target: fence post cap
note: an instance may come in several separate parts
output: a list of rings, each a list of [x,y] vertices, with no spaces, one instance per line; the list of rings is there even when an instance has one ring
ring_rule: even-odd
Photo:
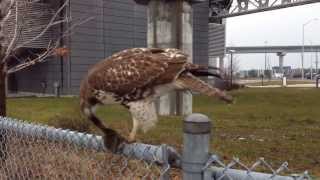
[[[187,116],[184,120],[186,122],[195,122],[193,123],[197,122],[202,123],[206,123],[210,122],[210,120],[206,115],[198,113],[194,113],[192,114]]]
[[[184,119],[183,127],[183,131],[186,133],[191,134],[206,134],[210,133],[211,127],[211,120],[205,115],[199,113],[195,113],[188,116]]]

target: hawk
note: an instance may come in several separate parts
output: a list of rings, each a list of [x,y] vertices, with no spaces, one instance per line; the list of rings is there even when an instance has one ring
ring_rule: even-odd
[[[99,62],[92,67],[81,83],[80,92],[80,103],[81,109],[85,116],[95,124],[105,134],[105,144],[108,149],[113,150],[123,142],[130,142],[134,141],[138,130],[141,129],[145,132],[155,125],[157,121],[157,116],[154,101],[159,97],[173,90],[188,90],[198,92],[211,97],[215,96],[227,102],[232,102],[232,97],[202,81],[197,76],[218,75],[209,72],[209,67],[195,64],[188,62],[188,56],[178,49],[142,48],[134,48],[121,51],[104,60]],[[95,108],[99,105],[103,105],[110,104],[110,102],[119,102],[129,110],[132,116],[133,124],[128,140],[113,130],[105,126],[95,115]]]

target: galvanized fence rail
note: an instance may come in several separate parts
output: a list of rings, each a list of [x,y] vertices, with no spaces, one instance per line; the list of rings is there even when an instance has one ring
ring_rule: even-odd
[[[165,180],[169,179],[200,180],[265,180],[269,179],[280,180],[297,180],[312,179],[306,172],[284,176],[288,163],[283,163],[278,169],[273,169],[270,164],[261,158],[251,166],[244,165],[239,159],[234,158],[230,163],[226,164],[220,160],[216,155],[209,152],[210,142],[211,120],[207,117],[201,114],[192,114],[183,121],[184,144],[182,152],[182,156],[172,147],[165,145],[160,146],[137,143],[129,144],[125,144],[121,150],[115,154],[111,153],[105,148],[102,137],[90,134],[81,133],[73,131],[38,125],[6,117],[0,117],[0,180],[5,179],[121,179],[161,179]],[[266,168],[271,172],[267,173],[254,172],[260,165]]]

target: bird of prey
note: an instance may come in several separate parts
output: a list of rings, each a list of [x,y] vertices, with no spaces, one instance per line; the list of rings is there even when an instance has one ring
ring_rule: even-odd
[[[121,142],[134,142],[137,131],[141,129],[145,132],[155,125],[157,121],[157,116],[154,101],[159,97],[173,90],[188,90],[197,92],[212,97],[217,97],[228,102],[232,102],[232,97],[225,94],[225,92],[211,86],[207,83],[199,79],[197,76],[219,76],[210,72],[208,66],[197,65],[188,62],[188,56],[178,49],[142,48],[134,48],[121,51],[104,60],[99,62],[92,67],[81,83],[80,92],[80,104],[82,112],[105,134],[105,146],[113,151]],[[108,104],[115,101],[119,102],[129,110],[132,116],[133,123],[133,127],[128,140],[113,130],[105,126],[95,115],[95,106]]]

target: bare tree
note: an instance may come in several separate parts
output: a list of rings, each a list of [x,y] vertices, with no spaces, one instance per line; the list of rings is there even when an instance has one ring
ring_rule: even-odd
[[[224,73],[225,79],[230,80],[232,76],[232,78],[235,80],[237,79],[236,73],[237,74],[240,70],[239,60],[237,56],[233,55],[232,64],[230,59],[230,61],[228,61],[228,63],[225,69],[224,68]]]
[[[75,22],[66,12],[70,0],[65,0],[54,10],[48,13],[40,10],[36,12],[32,12],[34,17],[43,17],[44,13],[51,14],[46,24],[42,26],[31,26],[29,20],[24,17],[28,15],[27,8],[41,2],[41,0],[0,0],[1,13],[0,14],[1,32],[0,55],[0,116],[6,116],[6,79],[8,75],[29,67],[39,63],[47,62],[49,56],[63,56],[68,53],[68,48],[60,47],[61,40],[72,33],[72,29],[92,19],[92,17]],[[36,41],[41,38],[53,28],[63,24],[68,24],[67,28],[57,37],[52,38],[47,44],[48,47],[37,49],[27,56],[19,56],[19,52],[24,49],[27,45]],[[33,36],[26,39],[24,39],[24,33],[21,32],[36,32]],[[3,31],[8,23],[11,25],[11,34]]]

